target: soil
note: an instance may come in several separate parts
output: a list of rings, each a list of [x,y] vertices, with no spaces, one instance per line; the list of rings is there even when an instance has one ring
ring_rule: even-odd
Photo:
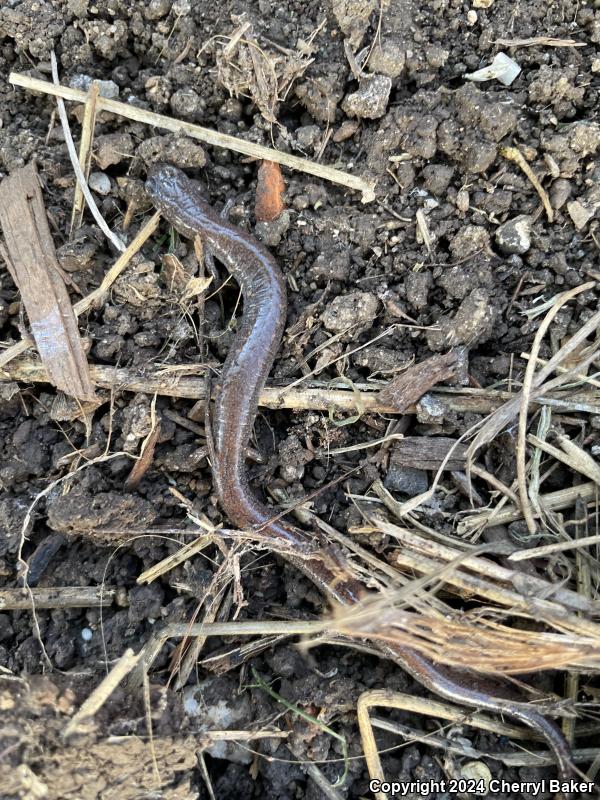
[[[61,266],[68,272],[73,297],[93,290],[116,257],[87,214],[73,242],[68,236],[75,179],[51,98],[11,87],[7,74],[17,71],[50,80],[50,52],[55,49],[62,82],[85,88],[94,77],[119,99],[376,179],[377,201],[363,206],[359,195],[302,173],[285,171],[287,211],[275,222],[255,224],[256,164],[238,155],[103,113],[96,120],[92,187],[105,218],[118,230],[129,202],[137,203],[129,238],[151,213],[140,188],[149,163],[165,159],[202,181],[217,208],[232,199],[232,221],[263,237],[289,279],[289,330],[273,372],[274,384],[301,378],[306,361],[324,382],[342,375],[348,381],[388,380],[412,362],[463,345],[464,367],[456,385],[491,386],[519,378],[539,320],[525,313],[562,291],[597,277],[600,125],[598,115],[600,9],[579,0],[466,1],[358,0],[223,0],[1,0],[0,13],[0,178],[36,157]],[[29,580],[39,587],[118,587],[116,601],[99,608],[43,609],[0,613],[0,798],[208,798],[207,773],[217,798],[323,798],[303,762],[317,762],[332,783],[341,772],[341,742],[285,709],[254,683],[247,666],[214,672],[200,664],[178,690],[170,679],[175,643],[165,645],[152,665],[149,688],[153,741],[148,738],[146,697],[138,687],[123,683],[86,730],[67,742],[61,736],[69,717],[127,648],[137,651],[163,623],[194,621],[223,557],[214,545],[145,587],[135,584],[138,575],[201,533],[185,512],[225,525],[214,495],[201,424],[190,419],[193,401],[117,391],[101,395],[101,403],[85,419],[47,385],[0,383],[0,587],[17,587],[21,530],[34,500],[22,556],[37,565]],[[168,276],[161,257],[169,246],[190,273],[196,268],[192,244],[173,237],[165,225],[117,282],[106,304],[79,320],[92,363],[144,369],[151,365],[219,368],[234,334],[228,323],[237,298],[233,286],[206,301],[203,318]],[[342,532],[361,520],[348,494],[363,495],[378,476],[400,500],[428,488],[434,473],[380,461],[363,451],[322,459],[317,453],[382,437],[388,421],[368,413],[350,425],[338,425],[321,412],[262,411],[255,427],[253,483],[294,501],[332,482],[313,499],[313,511]],[[257,655],[251,663],[279,694],[345,735],[351,756],[362,754],[355,709],[361,691],[382,686],[422,694],[423,690],[394,666],[354,650],[322,646],[305,655],[284,642]],[[327,608],[315,589],[292,568],[264,551],[242,554],[241,593],[230,593],[220,613],[242,619],[313,617]],[[467,759],[378,732],[385,774],[392,779],[427,780],[459,775]],[[481,417],[433,407],[405,420],[405,435],[457,437]],[[560,310],[540,355],[548,358],[556,344],[590,318],[598,293],[590,289]],[[0,270],[0,340],[20,341],[23,323],[18,293],[5,267]],[[425,519],[446,532],[469,501],[445,481]],[[469,82],[464,76],[490,63],[502,49],[522,67],[513,84]],[[151,428],[154,413],[162,422],[152,464],[135,489],[123,489],[133,461]],[[207,742],[205,730],[272,728],[289,732],[289,738]],[[489,450],[486,467],[510,484],[515,446],[508,434]],[[549,193],[555,219],[550,223],[534,186],[503,148],[517,146]],[[353,759],[340,797],[369,797],[366,764]],[[509,742],[459,725],[453,735],[483,751],[508,749]],[[543,769],[507,769],[491,758],[484,759],[494,777],[533,781]],[[530,44],[516,47],[496,42],[541,36],[575,40],[581,47]],[[229,36],[243,23],[258,47],[226,48]],[[389,717],[427,732],[437,730],[435,721],[394,712]],[[232,642],[209,637],[199,658],[230,651]],[[538,689],[562,688],[562,676],[534,676],[529,681]],[[587,441],[594,443],[599,418],[585,417]],[[474,482],[487,503],[488,486]],[[349,480],[335,481],[359,465]]]

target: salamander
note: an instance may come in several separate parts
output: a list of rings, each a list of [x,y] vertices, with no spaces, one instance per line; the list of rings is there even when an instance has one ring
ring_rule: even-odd
[[[286,322],[287,300],[283,273],[269,251],[254,238],[221,217],[202,195],[197,185],[178,169],[169,165],[156,165],[149,170],[146,189],[154,205],[182,236],[193,240],[198,235],[239,284],[243,298],[243,314],[240,327],[225,361],[215,394],[211,431],[214,455],[212,467],[217,494],[223,510],[232,524],[244,528],[260,527],[262,536],[272,540],[280,554],[298,568],[330,599],[347,606],[357,603],[368,595],[367,591],[351,573],[340,554],[331,545],[315,542],[315,537],[295,525],[273,518],[273,513],[249,487],[245,459],[245,453],[257,413],[259,394],[265,383],[280,345]],[[393,660],[429,690],[456,703],[508,715],[519,720],[542,736],[555,754],[561,775],[567,777],[573,772],[570,749],[558,727],[528,704],[495,696],[474,687],[473,678],[466,675],[460,677],[433,663],[411,648],[395,643],[377,643],[378,651]]]

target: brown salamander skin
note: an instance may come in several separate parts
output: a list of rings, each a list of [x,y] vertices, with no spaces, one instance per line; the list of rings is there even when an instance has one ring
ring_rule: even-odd
[[[214,451],[213,475],[221,505],[232,523],[243,528],[260,526],[262,535],[283,546],[282,555],[297,567],[332,600],[349,606],[367,595],[366,590],[350,573],[333,548],[321,547],[315,555],[314,537],[291,524],[272,520],[272,513],[256,496],[249,486],[245,464],[245,449],[250,438],[257,410],[259,394],[265,383],[279,347],[286,321],[287,301],[283,274],[271,254],[255,239],[221,218],[202,196],[196,184],[177,168],[158,164],[149,173],[146,189],[155,206],[184,237],[192,239],[199,235],[240,285],[244,304],[241,326],[224,364],[216,394],[212,428]],[[556,755],[561,774],[568,777],[572,772],[570,749],[557,726],[526,704],[490,695],[473,687],[473,678],[466,677],[467,684],[409,648],[399,645],[379,644],[380,652],[396,662],[431,691],[455,702],[512,716],[542,735]]]

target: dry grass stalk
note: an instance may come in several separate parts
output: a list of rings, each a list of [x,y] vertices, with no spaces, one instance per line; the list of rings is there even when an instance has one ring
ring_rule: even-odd
[[[453,540],[440,542],[404,527],[400,527],[378,518],[374,520],[378,529],[402,545],[401,553],[410,553],[416,558],[432,558],[440,568],[452,563],[481,577],[491,586],[498,585],[513,588],[522,586],[524,579],[521,572],[500,565],[486,557],[487,553],[501,553],[503,548],[485,545],[475,548]],[[596,605],[578,593],[533,576],[527,576],[526,580],[529,590],[545,603],[552,602],[547,598],[552,598],[555,604],[554,608],[558,617],[567,609],[573,612],[583,612],[590,615],[597,614],[599,609]],[[515,555],[509,558],[516,560]]]
[[[214,537],[209,534],[202,536],[180,548],[177,552],[167,557],[151,567],[139,575],[136,581],[137,584],[150,583],[162,575],[168,572],[186,561],[203,550],[208,546],[214,542]]]
[[[565,552],[569,550],[577,550],[581,548],[600,544],[600,535],[596,534],[563,542],[558,542],[550,544],[518,551],[509,556],[509,560],[516,562],[533,558],[545,557],[554,553],[561,552]]]
[[[90,191],[79,161],[70,129],[65,106],[62,98],[58,96],[57,106],[68,152],[77,180],[91,213],[99,227],[116,249],[122,253],[125,249],[125,245],[117,235],[111,230],[102,216]],[[54,84],[48,85],[59,85],[58,70],[55,53],[51,50],[51,65]],[[81,92],[86,100],[88,95]]]
[[[557,439],[563,448],[562,450],[551,445],[535,436],[530,434],[527,438],[528,442],[554,458],[570,467],[574,471],[580,473],[593,481],[600,486],[600,468],[593,458],[581,448],[564,436],[557,436]]]
[[[429,231],[426,218],[423,209],[419,209],[416,213],[417,241],[421,241],[425,245],[428,252],[431,255],[433,247],[433,240]]]
[[[531,358],[527,363],[522,390],[520,396],[518,433],[517,444],[517,479],[520,503],[529,532],[534,534],[536,526],[530,504],[527,490],[526,469],[526,449],[525,444],[527,429],[528,411],[532,389],[535,383],[534,379],[536,366],[536,362],[543,339],[549,327],[561,308],[569,301],[582,292],[586,286],[591,288],[587,283],[582,287],[577,287],[556,297],[553,305],[545,316],[536,333],[531,351]]]
[[[18,288],[31,325],[32,334],[51,383],[64,393],[84,401],[95,401],[95,392],[89,375],[88,364],[75,316],[58,262],[49,226],[35,163],[31,163],[15,171],[0,183],[0,223],[4,236],[5,246],[0,249],[12,277]],[[7,361],[6,351],[0,359],[0,366]]]
[[[82,126],[79,153],[79,161],[84,177],[87,181],[90,169],[93,137],[96,115],[96,106],[99,93],[99,84],[93,80],[88,90],[88,97],[85,104]],[[70,229],[70,236],[81,224],[84,207],[84,194],[78,181],[75,187]]]
[[[466,713],[463,709],[441,702],[384,689],[366,691],[360,695],[357,705],[357,715],[363,750],[371,779],[383,782],[385,778],[373,729],[375,727],[401,734],[412,741],[416,740],[431,745],[434,737],[430,734],[424,735],[387,721],[374,719],[370,715],[371,710],[375,708],[399,709],[414,714],[424,714],[439,720],[446,720],[455,725],[464,724],[500,735],[527,741],[536,737],[535,732],[494,720],[481,713]],[[464,754],[473,757],[484,756],[498,758],[503,760],[506,754],[474,753],[471,747],[469,752]],[[445,752],[452,749],[447,739],[443,739],[439,744]],[[376,797],[381,800],[389,796],[383,792],[377,792]],[[538,757],[539,761],[534,758],[533,765],[537,765],[542,758]]]
[[[343,636],[401,645],[416,650],[435,663],[491,675],[519,675],[546,669],[593,670],[600,668],[600,626],[569,616],[556,623],[564,633],[541,632],[511,627],[494,621],[491,617],[501,614],[495,609],[481,609],[468,613],[460,613],[439,602],[439,608],[434,608],[428,597],[418,604],[418,611],[410,611],[391,606],[393,595],[384,596],[340,616],[329,626]],[[479,594],[488,593],[484,582],[447,567],[441,581],[456,586],[461,584]],[[488,592],[497,599],[508,595],[522,607],[521,615],[531,619],[529,603],[515,592],[497,592]],[[423,566],[433,581],[439,579],[430,572],[435,563],[430,561]],[[417,568],[421,560],[405,557],[411,568]],[[406,561],[403,554],[399,563]]]
[[[370,202],[375,199],[374,187],[372,183],[360,177],[308,160],[203,127],[107,98],[99,97],[97,103],[98,110],[103,110],[159,128],[177,133],[182,133],[218,147],[222,147],[262,160],[271,160],[293,169],[310,174],[361,192],[363,202]],[[81,103],[86,102],[86,93],[63,85],[57,85],[14,72],[9,75],[9,82],[27,89]]]
[[[579,546],[575,554],[576,577],[577,589],[581,596],[588,598],[592,598],[592,572],[589,564]],[[586,509],[579,500],[575,505],[577,520],[573,526],[576,539],[579,545],[586,539],[585,534],[587,530],[587,518]],[[579,695],[580,677],[578,673],[567,673],[565,680],[565,695],[575,704]],[[571,719],[564,719],[563,724],[563,732],[569,744],[573,746],[575,738],[575,721]]]
[[[238,668],[243,664],[253,660],[263,652],[272,651],[295,635],[286,633],[277,635],[263,636],[259,639],[230,647],[225,650],[203,658],[200,663],[203,668],[215,674],[222,674]]]
[[[481,751],[466,743],[462,743],[460,739],[448,738],[429,733],[423,733],[414,729],[377,717],[371,717],[371,724],[375,728],[401,736],[409,743],[414,742],[420,742],[427,746],[436,748],[442,751],[444,759],[450,753],[470,759],[491,758],[513,768],[551,766],[555,763],[554,756],[548,751],[533,751],[529,747],[512,752],[499,752]],[[584,763],[589,764],[597,755],[597,748],[590,747],[573,749],[572,756],[574,763]],[[593,780],[594,776],[589,769],[587,775],[587,780]],[[520,738],[526,738],[528,731],[520,731],[525,735]],[[460,718],[457,723],[462,724]]]
[[[480,429],[469,448],[468,456],[471,461],[476,451],[496,437],[514,418],[519,412],[523,418],[531,400],[538,400],[550,391],[564,385],[568,380],[572,371],[559,375],[552,380],[547,380],[554,370],[594,332],[600,324],[600,311],[593,315],[559,350],[541,370],[535,372],[535,359],[543,336],[559,309],[566,302],[582,292],[592,289],[596,283],[592,281],[562,294],[558,295],[538,331],[534,345],[535,353],[527,368],[530,372],[526,373],[523,390],[494,412]],[[580,372],[599,355],[595,349],[585,356],[575,369]],[[526,503],[526,486],[522,485],[524,475],[519,478],[521,493],[521,502]],[[517,453],[517,459],[521,461],[520,469],[523,473],[524,445]],[[519,437],[521,437],[521,428],[524,423],[520,423]]]
[[[573,379],[578,382],[587,384],[596,388],[600,388],[600,381],[583,373],[575,372],[566,367],[560,366],[556,368],[556,373],[565,373],[570,372]],[[538,357],[536,360],[538,365],[544,366],[548,363],[547,361]],[[521,353],[519,356],[525,360],[529,360],[532,356],[528,353]]]
[[[65,739],[77,731],[79,727],[93,717],[106,701],[124,678],[129,674],[139,661],[141,654],[135,654],[129,647],[123,654],[108,674],[90,695],[86,699],[80,708],[74,715],[66,726],[62,734]]]
[[[501,38],[497,40],[494,40],[494,44],[506,47],[520,47],[541,46],[564,47],[582,47],[586,46],[586,42],[578,42],[572,39],[563,39],[554,37],[540,36],[539,37],[508,39]]]
[[[95,304],[103,301],[111,286],[128,265],[132,258],[138,252],[149,237],[153,234],[157,227],[160,219],[160,215],[157,211],[141,229],[107,273],[98,287],[84,298],[76,303],[73,307],[76,316],[80,316]],[[26,352],[31,346],[32,342],[25,339],[9,347],[0,355],[0,380],[6,380],[8,374],[4,369],[11,361]],[[48,380],[47,375],[44,382]]]
[[[321,633],[328,628],[328,624],[324,621],[290,620],[281,621],[273,620],[252,620],[248,621],[206,622],[189,624],[185,623],[172,623],[168,625],[161,631],[160,636],[163,640],[170,638],[181,638],[199,636],[217,636],[221,637],[238,636],[302,635],[309,635]]]
[[[213,623],[219,614],[226,619],[230,609],[231,595],[230,589],[234,576],[234,559],[238,549],[237,544],[228,551],[223,541],[216,539],[217,543],[224,557],[212,579],[201,603],[196,610],[194,618],[204,609],[204,622]],[[207,636],[203,633],[197,636],[184,639],[172,657],[172,676],[176,671],[175,689],[179,690],[185,686],[190,675],[195,668],[201,651],[206,641]]]
[[[494,509],[484,509],[476,511],[466,517],[457,524],[456,529],[459,536],[470,536],[494,525],[505,525],[523,518],[521,508],[509,507],[500,510]],[[597,504],[598,496],[598,488],[595,483],[591,482],[564,489],[540,495],[540,502],[544,512],[561,510],[571,507],[575,501],[579,498],[586,503],[592,503]]]

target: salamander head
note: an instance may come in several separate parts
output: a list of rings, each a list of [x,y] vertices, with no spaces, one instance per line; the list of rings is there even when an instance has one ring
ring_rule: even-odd
[[[153,203],[158,207],[164,204],[170,205],[181,201],[182,196],[189,193],[192,183],[185,173],[173,166],[168,164],[158,163],[150,167],[145,185],[145,189]]]

